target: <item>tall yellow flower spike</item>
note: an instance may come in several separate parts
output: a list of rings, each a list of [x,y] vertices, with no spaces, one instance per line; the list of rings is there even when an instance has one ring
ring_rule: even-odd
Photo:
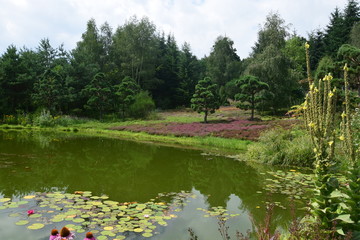
[[[306,41],[305,46],[305,48],[308,49],[310,48],[310,46]]]

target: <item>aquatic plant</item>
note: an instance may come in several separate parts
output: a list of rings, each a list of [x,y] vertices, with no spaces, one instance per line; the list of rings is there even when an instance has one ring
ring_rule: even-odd
[[[31,230],[41,229],[48,225],[60,224],[77,233],[84,233],[89,230],[93,233],[98,235],[97,239],[107,239],[109,236],[117,239],[124,239],[126,235],[133,234],[145,237],[152,237],[156,232],[157,227],[167,225],[167,221],[178,216],[174,214],[179,211],[186,203],[185,199],[196,197],[192,193],[186,192],[160,194],[157,198],[145,203],[129,202],[120,203],[115,201],[109,200],[107,196],[94,196],[88,191],[78,191],[72,194],[68,193],[57,192],[49,193],[37,193],[34,195],[25,196],[21,201],[13,201],[9,198],[0,198],[0,210],[11,210],[13,213],[8,216],[19,218],[15,225],[24,226]],[[33,213],[32,215],[24,214],[23,209],[31,205]],[[160,201],[164,198],[172,198],[174,201],[168,202]]]

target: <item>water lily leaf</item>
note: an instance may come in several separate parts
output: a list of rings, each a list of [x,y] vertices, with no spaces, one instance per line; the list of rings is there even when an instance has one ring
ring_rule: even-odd
[[[35,195],[27,195],[29,196],[25,196],[22,198],[27,199],[31,199],[35,198]]]
[[[99,240],[107,240],[108,239],[107,236],[104,236],[102,235],[96,238]]]
[[[29,223],[29,221],[27,220],[21,220],[17,222],[14,224],[21,226],[21,225],[25,225]]]
[[[122,240],[126,238],[125,236],[121,235],[117,235],[115,239],[112,240]]]
[[[13,213],[8,215],[10,216],[8,217],[16,217],[20,216],[20,213]]]
[[[73,222],[77,223],[81,223],[85,221],[84,219],[80,218],[76,218],[72,220]]]
[[[134,232],[142,232],[145,231],[141,228],[136,228],[135,227]]]
[[[26,228],[33,230],[37,230],[42,228],[46,225],[39,223],[35,223],[31,225]]]
[[[38,218],[42,216],[42,214],[34,214],[30,215],[30,218]]]
[[[151,237],[154,235],[151,233],[145,232],[147,233],[143,233],[142,236],[145,237]]]
[[[0,201],[0,203],[11,201],[11,198],[1,198]]]

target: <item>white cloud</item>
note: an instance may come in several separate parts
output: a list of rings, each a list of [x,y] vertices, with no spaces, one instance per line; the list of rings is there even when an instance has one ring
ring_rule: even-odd
[[[159,30],[174,34],[180,46],[186,41],[191,44],[193,52],[200,57],[208,55],[217,36],[226,35],[233,40],[241,58],[247,57],[256,40],[259,27],[265,20],[266,15],[271,11],[277,11],[287,23],[292,23],[292,29],[296,29],[298,34],[305,36],[312,30],[319,27],[324,28],[329,21],[330,14],[336,6],[344,7],[348,0],[305,0],[301,1],[287,0],[154,0],[108,0],[104,1],[89,0],[1,0],[0,16],[0,54],[12,43],[20,47],[26,46],[34,49],[42,38],[48,37],[55,47],[63,43],[68,50],[75,47],[86,27],[86,23],[90,18],[94,18],[99,26],[106,21],[114,28],[123,24],[130,17],[134,15],[140,17],[147,16],[157,26]]]

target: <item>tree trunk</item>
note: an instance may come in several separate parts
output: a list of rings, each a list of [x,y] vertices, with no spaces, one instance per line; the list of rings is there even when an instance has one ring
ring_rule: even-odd
[[[205,111],[204,119],[204,123],[209,123],[207,121],[208,111]]]

